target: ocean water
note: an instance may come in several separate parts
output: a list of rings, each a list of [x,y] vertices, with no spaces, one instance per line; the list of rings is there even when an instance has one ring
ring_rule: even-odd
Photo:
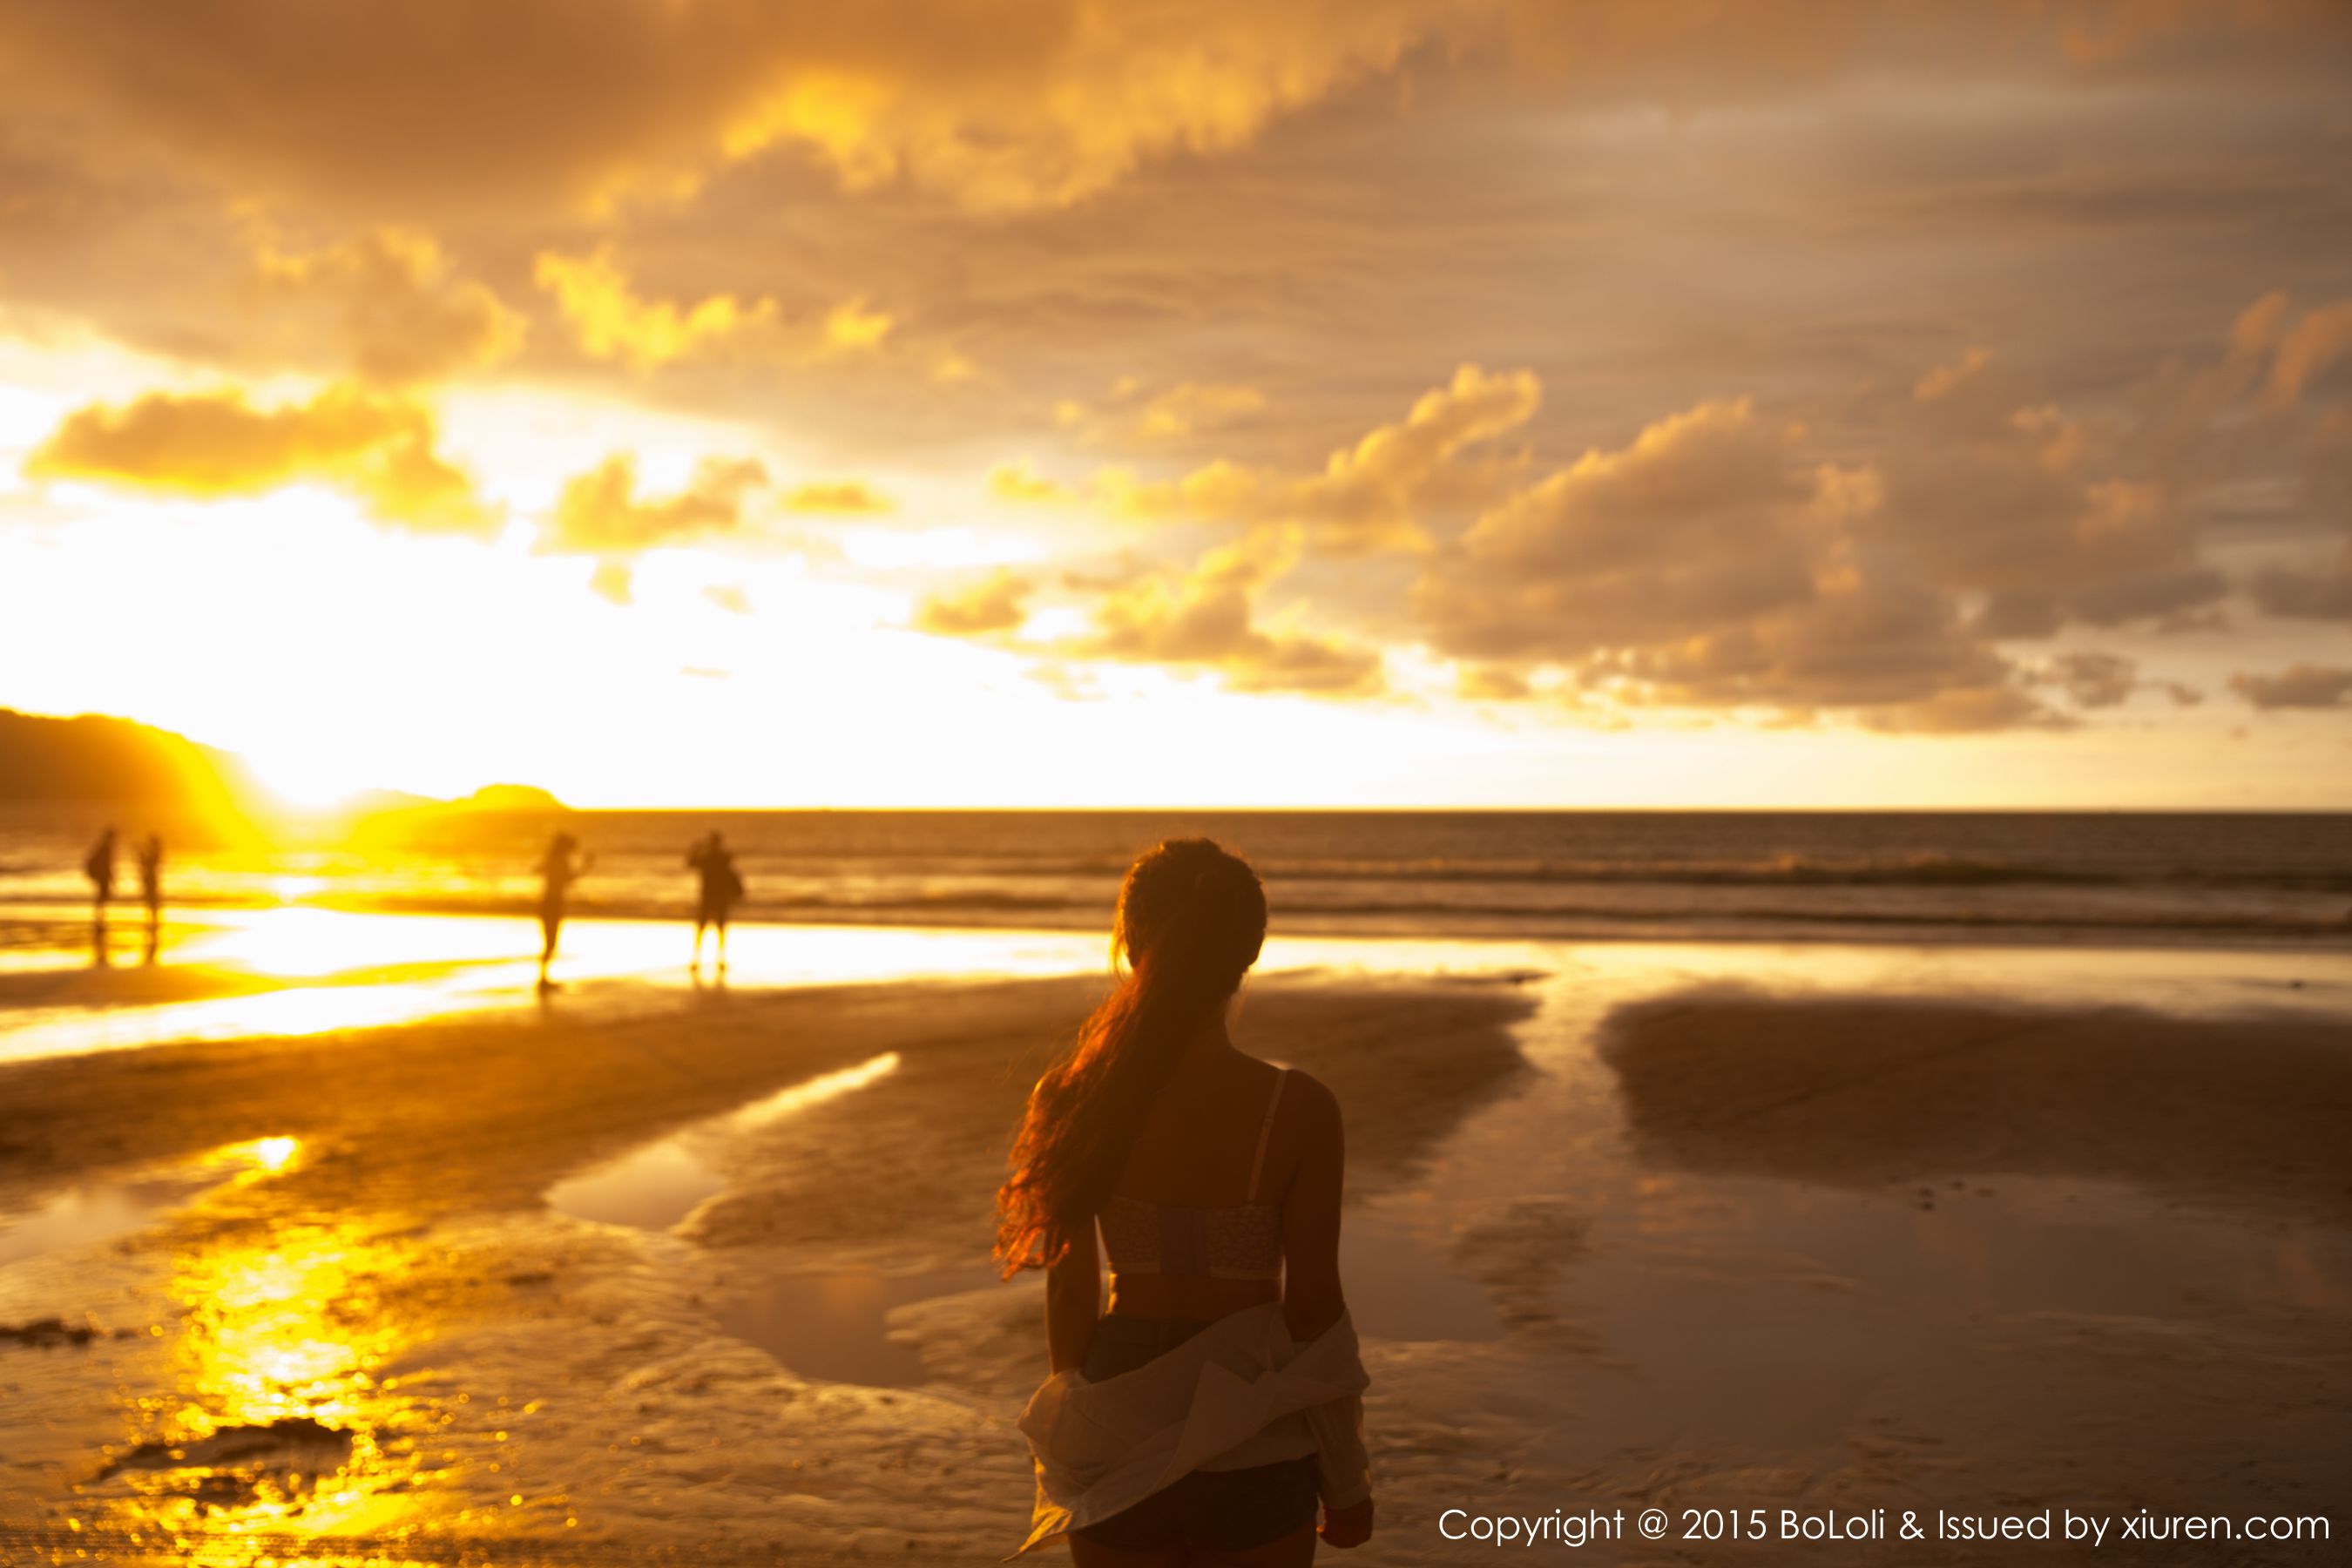
[[[536,900],[533,866],[555,826],[573,833],[595,859],[572,902],[578,916],[666,917],[691,911],[695,882],[683,859],[690,841],[712,828],[724,832],[748,884],[743,921],[1107,930],[1121,872],[1138,852],[1165,836],[1208,834],[1249,858],[1265,880],[1276,930],[1325,934],[1675,939],[2352,944],[2352,815],[1475,812],[870,812],[839,811],[455,816],[234,841],[168,823],[167,894],[177,904],[520,913]],[[36,908],[54,914],[86,898],[80,861],[101,819],[95,812],[47,808],[0,813],[0,928]],[[150,825],[126,816],[121,890],[134,889],[127,843]]]

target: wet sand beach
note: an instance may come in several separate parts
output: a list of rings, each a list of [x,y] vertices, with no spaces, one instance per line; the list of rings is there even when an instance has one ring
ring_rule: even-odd
[[[126,1562],[982,1563],[1017,1542],[1028,1504],[1026,1458],[1012,1420],[1044,1366],[1038,1282],[996,1283],[985,1261],[991,1191],[1022,1093],[1105,983],[1055,950],[970,949],[955,972],[930,934],[867,957],[868,984],[703,986],[628,970],[619,932],[588,928],[576,981],[541,1005],[488,959],[447,963],[470,1001],[390,1024],[61,1053],[54,1018],[36,1056],[0,1067],[0,1544]],[[1447,1563],[1494,1550],[1445,1535],[1472,1516],[1684,1509],[2341,1510],[2352,1297],[2342,1139],[2352,965],[2328,955],[1620,943],[1277,943],[1244,996],[1236,1037],[1329,1081],[1347,1108],[1352,1164],[1343,1264],[1370,1369],[1381,1531],[1353,1563]],[[1593,1553],[1621,1563],[1735,1561],[1719,1542],[1625,1540]],[[1949,1544],[1840,1546],[1856,1562],[1951,1562]],[[1736,1561],[1817,1561],[1820,1546],[1741,1543]],[[2311,1548],[2239,1546],[2231,1562],[2309,1562]],[[779,974],[753,940],[738,973]]]
[[[1630,1005],[1609,1017],[1601,1052],[1619,1076],[1636,1146],[1645,1156],[1685,1167],[1869,1188],[1973,1171],[2131,1184],[2171,1200],[2352,1223],[2352,1018],[2183,1019],[2128,1005],[2073,1009],[1905,1001],[1821,1001],[1704,992]]]

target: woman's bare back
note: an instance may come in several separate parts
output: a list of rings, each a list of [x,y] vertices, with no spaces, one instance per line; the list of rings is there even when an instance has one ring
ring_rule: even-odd
[[[1280,1206],[1297,1157],[1276,1091],[1280,1069],[1220,1041],[1204,1041],[1187,1052],[1148,1113],[1114,1191],[1115,1195],[1151,1204],[1214,1208],[1256,1202]],[[1282,1297],[1280,1280],[1113,1272],[1108,1310],[1138,1317],[1212,1320]],[[1265,1134],[1265,1150],[1254,1200],[1249,1184],[1262,1131]],[[1271,1127],[1266,1123],[1269,1104],[1276,1110]]]

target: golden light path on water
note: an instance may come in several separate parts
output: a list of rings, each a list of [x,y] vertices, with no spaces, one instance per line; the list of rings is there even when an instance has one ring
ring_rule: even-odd
[[[362,913],[296,907],[210,911],[204,928],[169,950],[173,972],[215,980],[226,994],[148,1005],[34,1006],[0,1014],[0,1061],[194,1041],[305,1036],[535,1004],[537,927],[530,922],[486,917]],[[812,926],[738,928],[732,936],[730,979],[740,987],[871,983],[922,976],[1043,976],[1101,969],[1108,951],[1100,937],[1077,933]],[[675,990],[692,988],[678,922],[578,920],[566,926],[554,973],[567,989],[624,980]]]

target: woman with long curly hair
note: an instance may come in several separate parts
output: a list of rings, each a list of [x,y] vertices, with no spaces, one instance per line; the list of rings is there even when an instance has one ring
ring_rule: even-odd
[[[1034,1088],[999,1196],[998,1258],[1008,1278],[1025,1268],[1045,1269],[1050,1374],[1021,1418],[1037,1466],[1037,1500],[1026,1550],[1066,1535],[1078,1568],[1174,1568],[1181,1564],[1283,1567],[1311,1562],[1318,1538],[1334,1546],[1359,1545],[1371,1531],[1370,1484],[1361,1437],[1362,1369],[1339,1279],[1338,1251],[1344,1154],[1339,1107],[1320,1082],[1244,1053],[1228,1036],[1227,1013],[1266,932],[1265,892],[1248,866],[1208,839],[1166,841],[1137,860],[1122,884],[1112,943],[1125,973],[1082,1028],[1076,1045]]]

